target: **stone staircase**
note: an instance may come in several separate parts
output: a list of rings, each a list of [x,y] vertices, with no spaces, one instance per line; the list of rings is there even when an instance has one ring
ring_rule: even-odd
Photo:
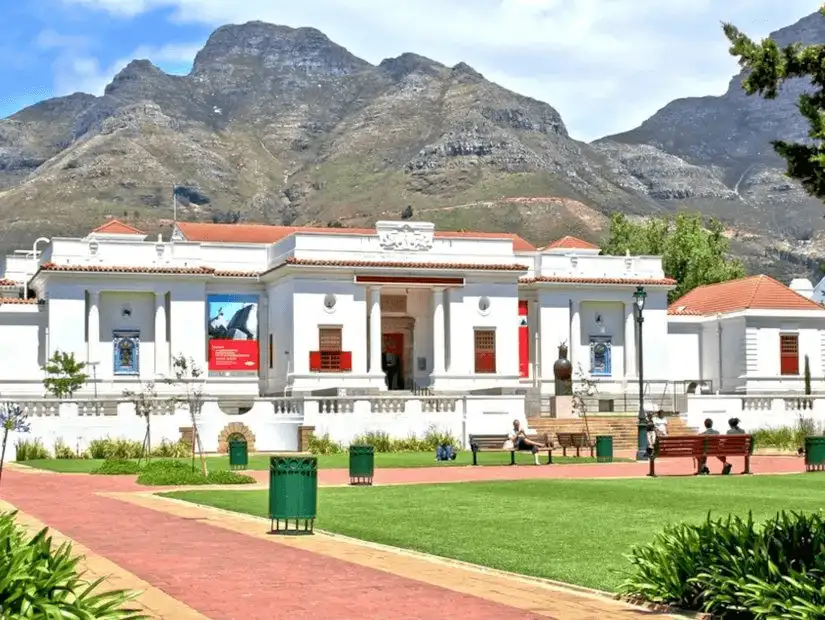
[[[528,430],[541,434],[548,434],[556,442],[555,434],[559,432],[584,432],[589,430],[590,437],[594,439],[599,435],[613,435],[614,450],[634,450],[637,446],[637,418],[633,416],[588,416],[586,426],[584,419],[579,418],[569,419],[564,419],[541,417],[528,417]],[[668,434],[673,435],[679,435],[696,434],[695,430],[691,428],[678,416],[668,416]]]

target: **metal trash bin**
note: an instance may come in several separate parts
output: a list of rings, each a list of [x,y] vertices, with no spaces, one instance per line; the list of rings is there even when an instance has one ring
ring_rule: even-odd
[[[245,470],[248,466],[248,446],[246,440],[231,440],[228,442],[229,462],[230,470]]]
[[[807,472],[821,471],[825,471],[825,436],[809,436],[805,438],[805,466]]]
[[[270,458],[269,497],[269,515],[271,522],[271,533],[295,533],[312,534],[317,513],[317,457],[310,456],[277,455]],[[290,529],[290,521],[294,521],[294,528]]]
[[[349,470],[350,484],[367,486],[372,485],[374,474],[374,446],[368,445],[352,445],[349,449]]]
[[[608,463],[613,461],[613,436],[596,436],[596,452],[597,462],[602,463]]]

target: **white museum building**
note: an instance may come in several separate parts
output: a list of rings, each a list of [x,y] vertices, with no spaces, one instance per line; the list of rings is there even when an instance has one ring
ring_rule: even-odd
[[[795,282],[795,291],[765,276],[697,289],[668,307],[667,296],[676,283],[664,275],[660,256],[600,256],[599,247],[569,236],[539,249],[513,234],[439,231],[430,223],[417,221],[377,222],[375,229],[319,228],[177,222],[169,239],[157,238],[113,219],[81,238],[38,239],[32,249],[7,256],[0,301],[0,399],[26,404],[45,436],[80,442],[102,436],[140,435],[142,427],[123,395],[153,382],[161,398],[182,388],[171,384],[173,358],[183,355],[205,371],[198,385],[206,400],[201,428],[206,450],[217,450],[231,424],[253,430],[258,450],[296,449],[300,427],[313,427],[345,442],[364,430],[383,430],[405,436],[437,425],[464,438],[470,433],[503,432],[512,418],[544,415],[555,390],[553,367],[564,344],[577,378],[586,377],[598,386],[599,411],[617,411],[635,395],[638,408],[639,358],[643,359],[645,398],[674,398],[696,390],[696,399],[713,396],[739,399],[754,393],[799,392],[806,358],[818,392],[823,388],[825,310],[811,299],[813,287]],[[88,363],[86,385],[64,404],[45,397],[42,366],[58,350]],[[173,407],[160,416],[160,436],[177,439],[186,419]],[[634,312],[634,293],[641,286],[646,293],[641,338]]]

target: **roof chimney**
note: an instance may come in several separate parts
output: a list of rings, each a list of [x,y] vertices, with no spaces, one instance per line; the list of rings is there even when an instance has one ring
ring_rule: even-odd
[[[811,280],[804,278],[795,278],[790,282],[789,288],[799,294],[809,299],[813,298],[814,290]]]

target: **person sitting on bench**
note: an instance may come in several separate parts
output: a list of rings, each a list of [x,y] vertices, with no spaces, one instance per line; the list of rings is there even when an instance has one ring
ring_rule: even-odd
[[[739,418],[734,417],[729,420],[729,428],[726,434],[731,435],[740,434],[746,434],[746,431],[739,426],[740,422]]]
[[[713,428],[713,421],[709,418],[704,421],[705,430],[700,434],[707,435],[720,435],[719,431]],[[717,457],[723,465],[722,472],[723,475],[729,475],[732,469],[732,464],[728,463],[725,456],[719,456]],[[699,457],[699,470],[701,474],[710,474],[710,470],[707,466],[707,457]]]
[[[522,451],[528,451],[532,453],[534,457],[536,465],[539,465],[539,458],[538,454],[539,448],[544,447],[527,437],[525,432],[521,428],[519,419],[517,419],[513,421],[513,426],[512,431],[508,434],[508,438],[515,450]]]

